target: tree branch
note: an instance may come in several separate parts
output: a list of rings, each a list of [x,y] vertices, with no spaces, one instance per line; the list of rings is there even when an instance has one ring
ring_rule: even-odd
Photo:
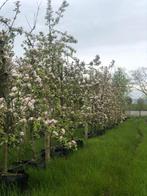
[[[0,6],[0,11],[2,9],[9,0],[5,0],[3,4]]]

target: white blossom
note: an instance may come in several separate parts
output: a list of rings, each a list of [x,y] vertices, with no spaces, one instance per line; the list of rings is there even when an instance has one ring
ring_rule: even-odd
[[[65,129],[63,128],[62,127],[61,132],[64,136],[65,132]]]
[[[22,130],[20,133],[20,136],[24,136],[25,134]]]

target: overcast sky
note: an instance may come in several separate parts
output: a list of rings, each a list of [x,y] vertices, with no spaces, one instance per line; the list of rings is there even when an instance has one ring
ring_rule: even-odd
[[[96,54],[99,54],[104,64],[108,64],[113,58],[116,62],[116,65],[123,67],[127,70],[131,70],[136,68],[140,66],[147,66],[147,0],[68,0],[69,5],[70,4],[60,25],[62,29],[66,30],[78,40],[78,44],[74,47],[77,49],[77,55],[83,60],[89,60],[93,58]],[[32,21],[34,12],[36,11],[36,0],[20,0],[22,5],[22,11],[21,15],[18,20],[17,23],[25,25],[26,21],[24,16],[27,16],[28,20]],[[43,19],[45,14],[46,0],[41,1],[40,17],[38,21],[38,27],[40,30],[44,30],[44,23]],[[4,9],[2,14],[5,14],[5,16],[9,16],[11,13],[13,0],[11,0]],[[53,0],[54,6],[55,8],[63,1],[59,0]],[[17,46],[16,50],[18,54],[22,53],[18,44],[21,40],[17,41]],[[4,2],[4,0],[0,0],[0,2]]]

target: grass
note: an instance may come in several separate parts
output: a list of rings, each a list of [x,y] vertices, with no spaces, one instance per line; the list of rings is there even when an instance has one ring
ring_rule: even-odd
[[[6,195],[4,191],[0,190],[2,196],[16,196],[20,195],[24,196],[146,196],[147,194],[147,132],[146,128],[147,124],[143,118],[141,119],[134,118],[125,122],[118,127],[110,130],[104,136],[87,140],[86,147],[72,154],[67,158],[59,158],[51,161],[46,170],[29,169],[28,171],[30,175],[29,182],[29,186],[25,193],[20,193],[16,190],[12,190]]]

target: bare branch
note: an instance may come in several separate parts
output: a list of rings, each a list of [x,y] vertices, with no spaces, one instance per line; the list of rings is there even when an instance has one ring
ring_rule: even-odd
[[[25,17],[26,21],[30,29],[32,29],[31,25],[26,15]]]
[[[14,11],[15,11],[15,14],[11,24],[10,27],[9,31],[11,31],[11,29],[12,29],[14,24],[16,20],[18,15],[20,12],[19,7],[20,9],[20,2],[18,0],[16,3],[16,7]]]
[[[5,0],[3,4],[0,6],[0,11],[2,9],[9,0]]]
[[[37,4],[37,11],[35,15],[34,13],[34,23],[32,28],[30,32],[30,34],[35,30],[36,26],[39,13],[40,9],[41,1],[38,5],[38,1]]]
[[[137,88],[136,89],[140,91],[144,94],[147,95],[147,69],[142,67],[142,68],[139,69],[133,72],[132,77],[133,75],[133,79],[135,83],[135,87],[137,84]]]
[[[33,45],[29,35],[31,35],[35,29],[36,27],[38,17],[40,9],[41,1],[39,4],[37,0],[37,11],[35,15],[34,13],[34,22],[32,27],[27,17],[25,16],[27,23],[30,29],[30,31],[28,32],[26,32],[26,36],[28,40],[29,44],[33,49],[34,45]]]

